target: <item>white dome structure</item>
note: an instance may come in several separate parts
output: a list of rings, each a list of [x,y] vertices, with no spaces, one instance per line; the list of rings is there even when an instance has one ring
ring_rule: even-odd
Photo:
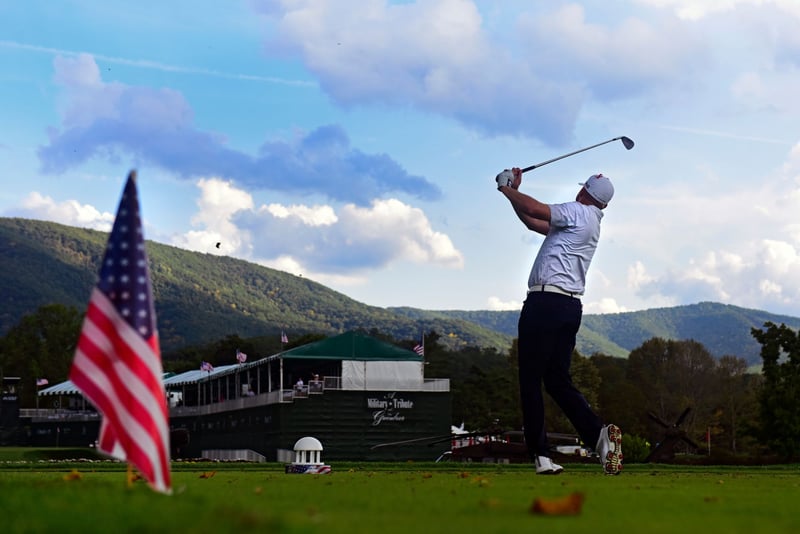
[[[300,439],[294,445],[295,458],[293,464],[308,464],[321,465],[321,453],[323,449],[321,442],[316,438],[307,436]]]

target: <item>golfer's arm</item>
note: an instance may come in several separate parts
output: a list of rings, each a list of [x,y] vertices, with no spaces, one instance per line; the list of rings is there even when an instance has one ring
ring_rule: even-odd
[[[549,231],[550,209],[549,205],[542,203],[537,200],[510,187],[503,186],[500,190],[508,199],[518,217],[527,228],[543,235],[547,235]]]

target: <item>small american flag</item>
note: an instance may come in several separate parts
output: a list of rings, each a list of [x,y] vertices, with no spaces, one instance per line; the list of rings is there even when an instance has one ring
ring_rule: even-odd
[[[424,355],[424,346],[421,344],[416,344],[413,349],[417,354],[421,356]]]
[[[244,363],[247,359],[247,355],[237,349],[236,354],[236,358],[239,363]]]
[[[70,379],[102,415],[98,449],[113,457],[128,462],[140,472],[154,490],[170,493],[169,431],[163,373],[149,271],[140,215],[135,171],[131,171],[127,180],[99,273],[99,279],[91,294],[70,373]]]
[[[281,343],[284,344],[288,343],[288,338],[284,331],[282,331],[281,334]]]
[[[200,371],[212,372],[214,369],[213,365],[210,362],[202,361],[200,367]]]
[[[46,385],[50,384],[49,383],[48,379],[44,378],[40,378],[36,380],[36,386],[38,387]]]
[[[329,474],[331,471],[331,465],[311,464],[290,464],[285,466],[285,473],[290,474]]]

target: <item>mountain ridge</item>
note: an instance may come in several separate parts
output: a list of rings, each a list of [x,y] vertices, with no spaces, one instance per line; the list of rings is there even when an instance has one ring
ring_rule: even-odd
[[[371,331],[400,340],[418,340],[421,332],[437,331],[441,342],[451,348],[469,345],[508,350],[515,335],[519,311],[463,310],[426,310],[409,307],[380,307],[367,305],[314,281],[231,257],[190,251],[147,240],[162,350],[173,350],[190,345],[211,342],[233,334],[243,337],[277,335],[283,330],[296,335],[315,333],[329,335],[352,329]],[[58,303],[84,311],[104,250],[108,233],[39,220],[0,217],[0,334],[4,334],[23,317],[45,304]],[[750,328],[759,328],[768,321],[800,329],[800,318],[712,302],[610,314],[584,315],[576,347],[584,356],[599,352],[621,358],[653,336],[668,339],[693,339],[703,344],[714,356],[733,355],[745,358],[750,365],[760,363],[760,345],[751,337]]]
[[[700,342],[716,357],[731,355],[745,358],[750,366],[760,364],[760,346],[751,334],[751,328],[761,328],[767,322],[785,324],[791,328],[800,329],[800,318],[726,304],[704,301],[698,303],[628,312],[584,315],[576,347],[581,354],[590,355],[598,352],[617,357],[626,357],[629,352],[653,337],[676,340],[694,340]],[[515,337],[519,311],[470,311],[448,310],[429,311],[405,307],[391,309],[415,319],[423,319],[428,316],[461,318]]]

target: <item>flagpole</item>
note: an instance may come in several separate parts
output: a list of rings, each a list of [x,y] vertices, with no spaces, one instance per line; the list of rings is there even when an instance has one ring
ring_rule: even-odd
[[[280,390],[279,397],[279,402],[283,402],[283,390],[284,386],[283,373],[283,357],[279,358],[280,368],[279,367],[280,375],[280,379],[279,386]]]

